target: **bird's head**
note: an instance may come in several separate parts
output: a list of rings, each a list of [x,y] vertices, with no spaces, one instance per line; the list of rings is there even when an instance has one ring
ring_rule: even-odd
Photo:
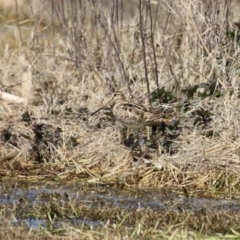
[[[99,111],[106,107],[106,106],[111,104],[111,105],[115,104],[119,102],[125,101],[125,97],[123,93],[121,91],[117,91],[115,92],[114,92],[110,101],[109,101],[103,106],[91,114],[92,115],[96,114]]]

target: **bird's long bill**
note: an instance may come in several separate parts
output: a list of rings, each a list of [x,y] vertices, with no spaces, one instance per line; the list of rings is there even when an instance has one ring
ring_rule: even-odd
[[[110,104],[112,100],[110,101],[106,104],[104,105],[100,108],[93,112],[91,115],[92,116],[104,108],[109,104]]]

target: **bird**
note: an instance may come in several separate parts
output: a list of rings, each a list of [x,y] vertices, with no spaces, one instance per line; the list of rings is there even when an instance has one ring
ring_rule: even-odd
[[[136,129],[134,130],[144,129],[144,128],[158,125],[162,123],[170,123],[173,119],[173,109],[165,106],[156,107],[146,106],[140,104],[127,101],[124,94],[120,91],[114,92],[110,101],[109,101],[100,108],[91,114],[92,116],[107,106],[111,104],[112,108],[112,112],[115,118],[123,125],[130,129]],[[148,138],[149,140],[149,133]]]

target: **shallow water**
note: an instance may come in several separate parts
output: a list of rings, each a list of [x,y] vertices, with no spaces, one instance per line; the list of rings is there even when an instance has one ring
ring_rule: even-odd
[[[149,209],[154,209],[154,211],[163,211],[172,210],[177,211],[181,210],[192,211],[204,210],[211,211],[226,211],[234,213],[240,212],[240,199],[218,199],[220,200],[203,198],[187,198],[182,194],[175,192],[158,189],[136,190],[132,191],[126,190],[119,190],[115,188],[112,188],[107,185],[96,185],[88,187],[84,186],[61,186],[52,184],[50,185],[24,187],[16,186],[0,186],[0,203],[1,209],[11,207],[23,203],[34,208],[34,206],[43,205],[54,199],[61,206],[65,206],[66,203],[70,203],[73,201],[90,209],[95,209],[101,207],[101,209],[115,207],[129,211]],[[90,219],[76,218],[67,218],[67,219],[55,221],[53,227],[57,229],[67,225],[77,226],[78,225],[86,225],[90,227],[99,227],[104,226],[104,222],[100,221],[94,221]],[[38,229],[41,227],[48,227],[48,221],[44,219],[46,216],[40,219],[38,219],[31,217],[13,216],[10,220],[14,225],[23,224],[30,229]],[[24,216],[24,207],[21,207],[21,213]]]

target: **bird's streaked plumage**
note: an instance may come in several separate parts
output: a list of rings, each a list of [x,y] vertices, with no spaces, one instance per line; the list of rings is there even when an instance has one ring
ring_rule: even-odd
[[[164,122],[171,122],[174,117],[175,112],[173,108],[165,108],[162,106],[158,108],[151,107],[147,107],[139,104],[127,101],[123,93],[119,91],[113,93],[113,95],[110,101],[102,107],[93,113],[91,114],[93,115],[102,109],[106,106],[111,104],[113,106],[112,109],[113,114],[116,118],[121,123],[129,128],[135,129],[139,129],[144,128],[150,126],[158,125]]]

